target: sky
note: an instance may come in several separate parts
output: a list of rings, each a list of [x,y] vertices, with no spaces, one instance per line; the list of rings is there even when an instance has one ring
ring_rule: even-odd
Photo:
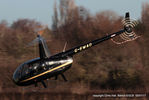
[[[27,18],[29,19],[33,19],[40,22],[45,25],[51,26],[52,22],[53,9],[54,3],[55,0],[0,0],[0,21],[5,20],[10,24],[13,22],[18,20],[19,19]],[[90,13],[94,15],[95,13],[100,12],[106,10],[111,10],[117,13],[118,15],[123,16],[125,13],[129,11],[133,19],[139,19],[141,15],[142,6],[143,2],[149,2],[148,0],[75,0],[76,4],[76,5],[83,6],[89,10],[90,12]]]

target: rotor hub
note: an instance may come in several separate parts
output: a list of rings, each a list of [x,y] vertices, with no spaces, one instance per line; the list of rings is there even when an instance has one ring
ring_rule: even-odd
[[[132,31],[132,26],[130,25],[126,25],[125,28],[126,32],[131,33]]]

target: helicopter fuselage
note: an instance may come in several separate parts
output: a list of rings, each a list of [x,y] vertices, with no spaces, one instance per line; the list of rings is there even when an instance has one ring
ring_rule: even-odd
[[[67,81],[63,73],[64,72],[70,68],[73,62],[73,61],[72,57],[76,54],[94,46],[100,43],[113,38],[119,35],[123,35],[127,41],[131,40],[133,35],[134,36],[136,35],[132,32],[132,28],[136,27],[135,26],[135,22],[130,21],[129,14],[130,13],[126,13],[125,18],[124,28],[119,31],[94,40],[84,44],[82,44],[66,51],[65,52],[61,52],[55,55],[51,56],[48,51],[48,48],[45,41],[38,33],[37,38],[35,41],[37,40],[39,45],[39,53],[40,57],[26,62],[19,66],[16,70],[13,75],[13,80],[16,84],[21,86],[25,86],[29,85],[34,84],[36,85],[38,82],[42,82],[43,86],[46,87],[45,83],[42,81],[51,77],[55,77],[56,80],[57,78],[58,77],[56,76],[61,75],[65,81]]]
[[[49,57],[49,58],[45,56],[46,54],[46,53],[43,48],[44,48],[44,45],[40,41],[39,44],[40,57],[26,62],[19,66],[16,70],[13,75],[13,80],[17,85],[21,86],[25,86],[33,84],[37,85],[36,84],[41,81],[45,88],[46,86],[43,80],[50,78],[55,76],[57,80],[57,76],[60,74],[66,82],[67,80],[63,73],[71,67],[73,61],[72,56],[76,54],[100,43],[116,36],[126,31],[124,30],[120,30],[120,31],[109,35],[102,38],[98,39],[92,41],[79,46],[75,47],[64,52],[61,52],[55,55]],[[45,57],[47,58],[44,58]]]
[[[64,57],[62,58],[57,59],[52,58],[48,58],[43,60],[44,59],[37,58],[26,62],[19,66],[16,70],[13,76],[13,79],[16,84],[21,86],[25,86],[33,84],[35,84],[42,81],[43,80],[48,79],[48,78],[56,76],[64,72],[70,68],[72,64],[73,61],[71,57]]]

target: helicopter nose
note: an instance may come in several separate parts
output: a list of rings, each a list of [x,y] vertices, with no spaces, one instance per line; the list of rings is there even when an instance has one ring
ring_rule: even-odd
[[[19,85],[20,81],[19,82],[19,78],[16,74],[15,72],[13,75],[13,79],[12,77],[14,83],[18,85]]]
[[[14,83],[18,83],[19,81],[19,80],[13,77],[13,81]]]
[[[16,84],[20,81],[16,78],[14,77],[12,78],[14,83]]]

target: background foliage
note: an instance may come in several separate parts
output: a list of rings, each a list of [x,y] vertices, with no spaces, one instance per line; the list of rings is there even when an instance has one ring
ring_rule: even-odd
[[[143,89],[143,91],[149,91],[149,72],[148,74],[149,66],[149,51],[149,43],[148,45],[149,37],[149,12],[149,4],[143,4],[142,9],[142,15],[140,19],[137,19],[140,23],[135,30],[137,34],[141,35],[141,38],[131,42],[120,45],[116,45],[110,40],[98,45],[79,54],[74,57],[74,62],[71,69],[65,73],[69,81],[68,83],[64,83],[60,84],[61,81],[63,81],[60,77],[58,81],[52,81],[48,83],[51,88],[57,90],[55,89],[63,90],[64,88],[73,93],[83,92],[89,90],[110,89],[108,90],[122,89],[126,90],[130,89],[135,90]],[[122,28],[121,21],[123,17],[122,17],[111,11],[107,11],[99,12],[95,15],[91,15],[89,11],[85,8],[76,6],[73,1],[61,0],[60,4],[58,5],[55,3],[54,9],[53,22],[52,28],[45,28],[42,35],[47,41],[48,46],[50,50],[53,55],[57,53],[62,51],[65,43],[67,42],[67,50],[75,46],[101,37],[113,32],[117,31]],[[11,25],[8,25],[6,21],[1,21],[0,24],[0,80],[0,91],[14,90],[17,91],[22,89],[15,85],[12,81],[12,76],[14,71],[21,63],[25,61],[33,58],[38,57],[38,46],[33,46],[29,47],[28,45],[37,35],[33,32],[39,29],[43,26],[34,20],[26,19],[20,19],[16,21]]]

